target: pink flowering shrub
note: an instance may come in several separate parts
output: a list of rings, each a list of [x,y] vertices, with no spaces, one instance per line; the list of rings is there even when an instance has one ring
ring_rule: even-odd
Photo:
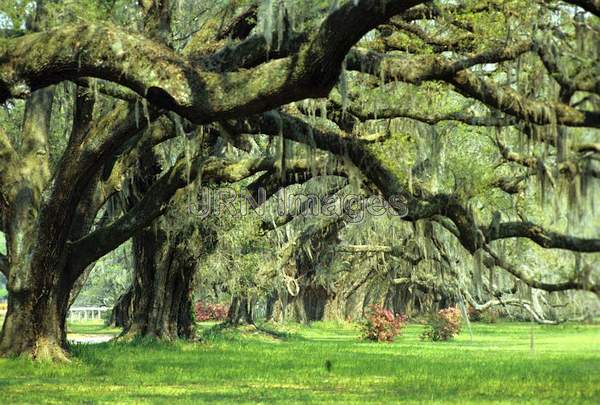
[[[209,321],[223,321],[227,318],[228,310],[228,306],[223,304],[214,304],[198,301],[195,305],[195,317],[198,322]]]
[[[393,342],[395,337],[399,335],[402,329],[406,324],[407,317],[399,314],[394,315],[391,311],[378,304],[369,305],[369,313],[365,322],[362,327],[362,339],[381,342]]]
[[[440,310],[435,316],[430,319],[426,328],[421,337],[423,340],[442,341],[447,341],[459,334],[461,329],[461,315],[458,309],[459,308],[451,307]]]

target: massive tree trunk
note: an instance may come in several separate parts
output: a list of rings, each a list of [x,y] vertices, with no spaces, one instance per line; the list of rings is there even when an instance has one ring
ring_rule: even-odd
[[[324,286],[313,283],[307,287],[304,292],[304,310],[308,321],[319,321],[325,319],[325,309],[327,304],[330,299],[330,294]]]
[[[66,360],[65,352],[67,348],[65,320],[68,308],[69,286],[60,283],[42,288],[34,281],[27,290],[21,291],[10,290],[7,313],[0,339],[0,352],[4,355],[27,355],[40,360]]]
[[[187,253],[185,247],[179,244],[184,242],[180,240],[169,240],[167,233],[159,227],[162,220],[158,223],[144,230],[134,237],[133,244],[135,262],[129,321],[124,330],[123,335],[129,338],[136,337],[145,337],[168,340],[173,340],[179,338],[191,338],[194,334],[194,325],[192,300],[193,282],[196,267],[195,258]]]
[[[292,306],[292,315],[295,322],[302,323],[325,320],[325,309],[330,297],[329,292],[322,286],[318,284],[309,276],[311,278],[301,285],[298,294],[290,299],[290,303]]]
[[[117,304],[122,308],[114,310],[124,322],[123,337],[130,338],[143,337],[168,340],[194,338],[195,318],[193,308],[193,288],[198,260],[216,247],[216,235],[212,229],[206,226],[198,218],[190,217],[189,206],[182,207],[175,202],[168,209],[160,208],[165,214],[140,231],[131,239],[134,259],[134,271],[132,287],[128,298]],[[152,188],[158,181],[161,171],[159,157],[150,150],[141,155],[128,201],[129,209],[140,205],[147,196],[152,194]],[[185,181],[193,180],[193,176]]]
[[[18,219],[12,219],[7,235],[9,270],[7,286],[8,293],[8,309],[0,337],[0,355],[28,355],[34,359],[66,360],[65,351],[67,347],[66,334],[66,318],[69,306],[70,293],[80,269],[73,267],[66,241],[48,238],[41,232],[43,221],[38,219],[36,203],[25,199],[17,199],[10,213],[16,215]],[[24,207],[28,210],[27,215],[21,215]]]
[[[295,277],[300,280],[299,293],[293,298],[295,318],[299,322],[307,322],[324,320],[326,306],[333,296],[324,286],[320,284],[317,275],[317,266],[328,266],[333,258],[333,254],[329,249],[339,243],[338,233],[345,227],[344,217],[338,217],[329,222],[326,222],[308,230],[298,238],[305,243],[304,249],[296,249],[295,254]]]
[[[15,185],[4,196],[6,206],[3,211],[3,228],[6,234],[8,271],[7,283],[8,297],[8,309],[0,337],[0,355],[26,355],[41,359],[65,359],[64,350],[67,346],[65,324],[69,293],[73,282],[69,278],[66,243],[59,239],[48,238],[40,231],[43,221],[40,214],[44,206],[42,192],[50,178],[47,144],[54,91],[46,89],[34,93],[26,104],[22,135],[23,141],[19,149],[14,151],[14,156],[7,161],[4,176],[10,176]]]
[[[254,324],[254,312],[255,300],[244,295],[234,295],[231,302],[228,313],[226,324],[235,326],[244,324],[249,325]]]
[[[197,257],[191,250],[191,243],[196,225],[187,223],[176,215],[167,215],[156,220],[151,226],[138,232],[133,238],[134,273],[131,294],[130,312],[122,335],[127,338],[144,337],[169,340],[180,338],[191,338],[194,333],[192,298],[194,277]],[[139,203],[140,197],[146,194],[161,172],[157,156],[151,151],[141,157],[140,164],[134,182],[129,203],[132,206]]]

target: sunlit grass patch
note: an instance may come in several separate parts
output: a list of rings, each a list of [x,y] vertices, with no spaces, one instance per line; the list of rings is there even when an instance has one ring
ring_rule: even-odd
[[[68,333],[77,334],[82,334],[91,335],[95,334],[108,335],[114,335],[118,334],[122,330],[119,328],[108,327],[103,321],[92,320],[92,321],[68,322],[67,327]]]

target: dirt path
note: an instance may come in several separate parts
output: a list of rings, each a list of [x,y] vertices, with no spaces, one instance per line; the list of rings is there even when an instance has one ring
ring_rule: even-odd
[[[108,335],[92,334],[88,335],[84,334],[69,334],[68,337],[69,342],[77,344],[83,343],[88,344],[94,344],[103,343],[109,341],[114,338],[114,335]]]

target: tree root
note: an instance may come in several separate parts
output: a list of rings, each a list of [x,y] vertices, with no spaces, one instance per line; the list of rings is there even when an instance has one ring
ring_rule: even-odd
[[[26,348],[12,349],[10,348],[0,351],[0,357],[16,357],[27,358],[34,361],[39,362],[64,363],[70,363],[71,361],[68,356],[68,351],[53,339],[42,337],[37,339],[35,343],[30,347]]]

